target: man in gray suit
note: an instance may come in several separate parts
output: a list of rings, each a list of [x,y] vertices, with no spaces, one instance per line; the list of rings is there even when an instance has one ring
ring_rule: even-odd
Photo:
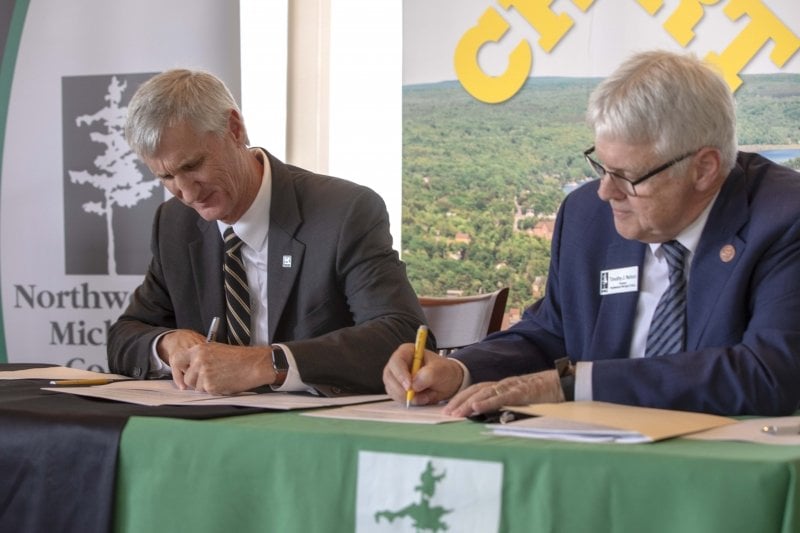
[[[398,343],[411,341],[424,316],[392,244],[386,208],[380,197],[368,188],[284,164],[261,148],[250,147],[242,114],[225,84],[213,75],[200,71],[172,70],[153,77],[139,88],[129,104],[125,134],[131,147],[174,197],[159,206],[152,229],[152,259],[142,285],[135,291],[130,304],[109,332],[108,355],[110,371],[139,378],[171,376],[178,387],[220,394],[235,393],[267,384],[279,390],[319,390],[323,392],[382,392],[381,370]],[[231,228],[239,248],[237,259],[244,293],[237,311],[234,283],[226,280],[223,268],[236,274],[225,256],[223,236]],[[220,318],[218,331],[208,331],[215,317]]]

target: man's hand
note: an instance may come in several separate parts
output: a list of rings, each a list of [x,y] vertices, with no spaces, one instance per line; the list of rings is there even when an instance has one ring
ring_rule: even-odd
[[[407,389],[412,388],[415,393],[413,404],[418,405],[434,404],[452,397],[460,388],[463,378],[463,371],[461,366],[454,361],[440,356],[432,351],[426,350],[424,356],[423,365],[417,373],[412,383],[410,371],[414,355],[414,343],[407,343],[401,345],[392,355],[384,369],[383,379],[387,394],[396,401],[405,403]]]
[[[273,383],[275,379],[271,358],[271,348],[267,346],[246,347],[229,345],[215,342],[206,343],[205,337],[196,332],[188,330],[176,330],[163,336],[157,347],[159,355],[171,367],[173,380],[178,388],[184,390],[188,388],[213,394],[231,394],[251,389],[259,386]]]
[[[530,374],[506,378],[498,382],[484,382],[475,384],[465,389],[455,396],[444,409],[444,413],[454,416],[464,417],[476,414],[498,411],[502,406],[515,405],[525,405],[535,403],[552,403],[565,401],[560,379],[556,370],[548,370]]]

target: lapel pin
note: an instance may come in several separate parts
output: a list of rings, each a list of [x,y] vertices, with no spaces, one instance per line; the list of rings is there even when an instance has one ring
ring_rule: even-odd
[[[733,245],[727,244],[722,247],[719,254],[720,258],[724,263],[727,263],[734,259],[736,253],[735,249]]]
[[[292,266],[292,256],[290,255],[283,255],[282,260],[282,267],[285,268],[291,268]]]

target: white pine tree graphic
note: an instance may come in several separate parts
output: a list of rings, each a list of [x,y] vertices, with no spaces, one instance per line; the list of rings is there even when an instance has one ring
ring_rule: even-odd
[[[127,86],[127,82],[120,83],[114,75],[108,87],[108,92],[104,99],[109,103],[92,115],[83,115],[76,118],[76,126],[89,125],[99,121],[105,124],[106,132],[89,132],[90,140],[106,145],[106,151],[92,161],[99,173],[92,173],[86,170],[69,171],[71,182],[78,185],[88,184],[103,191],[104,200],[87,202],[82,205],[84,211],[105,217],[108,240],[108,271],[111,276],[117,274],[113,225],[113,211],[116,206],[131,208],[140,201],[151,197],[154,189],[161,183],[156,179],[145,180],[136,163],[137,158],[124,138],[124,124],[127,113],[127,107],[119,107],[121,97]]]

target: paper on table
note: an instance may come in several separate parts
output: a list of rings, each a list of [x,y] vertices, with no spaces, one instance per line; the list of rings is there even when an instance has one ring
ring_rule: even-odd
[[[171,405],[220,405],[253,407],[267,409],[288,410],[330,406],[361,402],[377,401],[386,399],[388,395],[363,395],[328,397],[278,392],[260,394],[248,393],[226,396],[215,395],[189,390],[179,390],[171,380],[133,380],[88,387],[71,387],[67,388],[51,387],[42,388],[45,390],[150,406]]]
[[[50,380],[83,379],[102,379],[125,380],[131,379],[130,377],[122,375],[91,371],[81,369],[62,366],[53,366],[49,367],[42,367],[10,371],[0,371],[0,379],[4,380],[19,379],[45,379]]]
[[[533,433],[555,439],[596,436],[599,429],[607,430],[605,437],[614,442],[652,442],[735,423],[735,419],[700,413],[622,405],[604,402],[589,401],[585,402],[546,403],[523,406],[506,407],[505,409],[533,416],[548,417],[546,432],[533,427],[524,430],[529,433]],[[557,432],[558,420],[563,421],[563,431]],[[517,421],[505,426],[519,425],[521,432],[525,426]],[[593,427],[576,427],[575,423],[583,425],[589,424]],[[642,440],[637,440],[633,433],[640,435]],[[526,425],[536,426],[535,422]]]
[[[303,414],[309,416],[329,418],[374,421],[402,423],[437,424],[459,421],[464,419],[442,414],[443,405],[421,406],[413,406],[406,408],[404,404],[392,401],[354,405],[330,409],[326,409],[309,412]]]
[[[611,428],[604,426],[577,422],[549,417],[533,417],[503,424],[491,424],[486,426],[496,435],[521,437],[548,440],[557,440],[577,442],[604,442],[627,443],[639,443],[652,442],[652,440],[638,432]]]
[[[759,443],[783,445],[800,445],[800,416],[789,416],[785,417],[761,418],[743,420],[733,424],[711,429],[685,436],[687,439],[720,441],[725,440],[754,442]],[[761,430],[766,426],[775,426],[789,430],[793,430],[793,434],[770,434]]]

